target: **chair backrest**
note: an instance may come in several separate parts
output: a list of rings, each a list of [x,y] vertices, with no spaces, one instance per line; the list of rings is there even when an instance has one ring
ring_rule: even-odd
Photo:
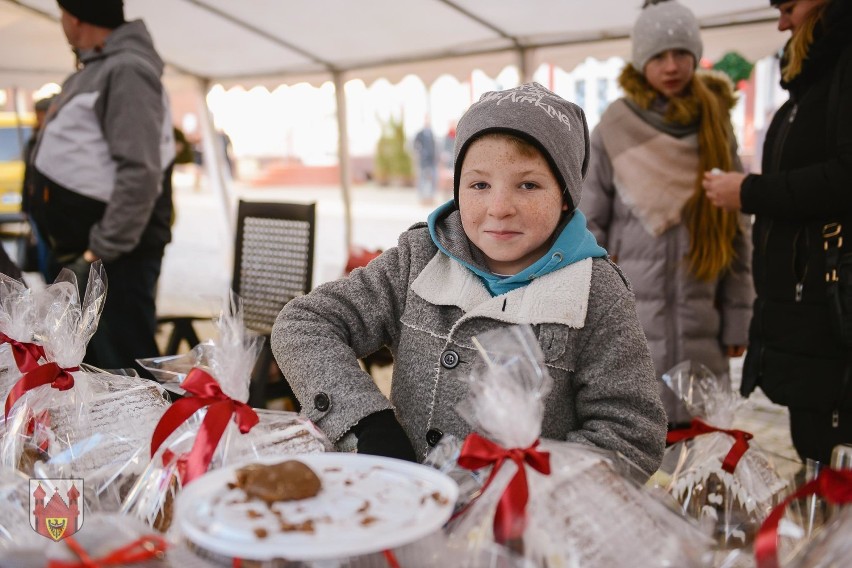
[[[260,333],[269,334],[280,310],[290,300],[311,291],[315,237],[315,203],[304,204],[241,201],[238,205],[234,267],[232,286],[234,291],[243,298],[245,325]]]

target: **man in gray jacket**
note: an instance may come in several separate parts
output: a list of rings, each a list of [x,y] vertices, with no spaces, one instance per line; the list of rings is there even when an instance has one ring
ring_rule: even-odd
[[[142,21],[125,22],[122,0],[59,0],[63,30],[78,59],[78,70],[68,78],[43,127],[34,154],[35,176],[32,200],[33,216],[50,249],[49,272],[56,275],[63,266],[72,269],[85,285],[90,264],[98,259],[103,260],[109,282],[109,290],[98,330],[89,345],[86,362],[105,368],[134,367],[136,357],[156,356],[155,329],[155,292],[165,245],[170,241],[171,197],[170,173],[175,151],[168,100],[160,79],[164,66]]]

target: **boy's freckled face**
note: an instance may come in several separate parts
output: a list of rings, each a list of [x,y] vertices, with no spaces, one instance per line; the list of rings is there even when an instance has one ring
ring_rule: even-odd
[[[561,188],[544,157],[537,151],[524,152],[522,148],[505,138],[486,135],[471,144],[465,155],[461,170],[459,189],[459,206],[462,223],[467,237],[486,255],[489,269],[494,273],[508,275],[516,274],[531,265],[548,251],[550,244],[550,238],[567,206],[563,201]]]

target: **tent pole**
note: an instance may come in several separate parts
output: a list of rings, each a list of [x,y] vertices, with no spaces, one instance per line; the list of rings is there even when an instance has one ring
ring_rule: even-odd
[[[228,242],[233,245],[235,232],[235,221],[229,181],[226,177],[222,165],[225,159],[225,148],[216,131],[213,117],[207,102],[206,96],[211,87],[210,81],[206,79],[199,79],[198,86],[198,107],[200,111],[200,122],[202,133],[202,161],[207,177],[215,192],[219,194],[222,201],[223,211],[226,218],[226,225],[232,237]]]
[[[338,153],[339,171],[344,213],[344,241],[347,253],[352,250],[352,222],[351,199],[351,168],[348,139],[347,108],[343,72],[334,70],[333,75],[335,89],[338,133]]]
[[[517,49],[518,59],[518,65],[520,81],[522,83],[526,83],[533,80],[533,69],[531,69],[532,50],[522,47]]]

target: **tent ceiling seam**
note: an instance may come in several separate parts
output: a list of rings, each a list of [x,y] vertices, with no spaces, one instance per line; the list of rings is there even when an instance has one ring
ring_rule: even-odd
[[[440,3],[442,3],[471,20],[489,29],[504,38],[512,42],[516,49],[520,50],[524,50],[526,47],[522,45],[518,38],[479,16],[470,12],[466,9],[460,6],[452,0],[436,0]]]
[[[235,17],[231,14],[221,10],[200,0],[184,0],[184,2],[190,3],[250,32],[266,39],[278,45],[301,55],[323,66],[328,72],[332,73],[338,70],[336,66],[332,63],[323,59],[317,55],[289,42],[274,34]]]

